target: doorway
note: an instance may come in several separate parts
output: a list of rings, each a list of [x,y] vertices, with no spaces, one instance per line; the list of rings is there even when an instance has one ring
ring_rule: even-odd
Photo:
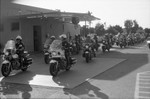
[[[35,52],[39,52],[42,51],[42,45],[41,36],[42,38],[41,31],[41,26],[37,25],[33,26],[33,32],[34,46],[34,50]]]

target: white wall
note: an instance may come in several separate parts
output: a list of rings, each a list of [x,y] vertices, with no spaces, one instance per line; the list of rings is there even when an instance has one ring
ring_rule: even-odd
[[[3,31],[0,32],[1,33],[0,37],[1,35],[0,39],[1,37],[1,42],[3,46],[4,46],[7,41],[11,39],[15,39],[17,35],[21,35],[21,26],[20,29],[17,31],[11,31],[11,24],[14,22],[19,22],[20,23],[20,20],[19,19],[15,19],[11,18],[12,19],[8,18],[6,18],[8,19],[2,22],[2,23],[4,27]],[[20,24],[20,25],[21,25],[22,24]]]
[[[23,40],[25,44],[27,50],[30,51],[34,51],[34,47],[33,32],[33,26],[36,25],[40,25],[42,30],[41,31],[42,36],[41,38],[42,42],[41,46],[44,43],[46,38],[45,38],[47,33],[51,35],[49,36],[55,35],[53,36],[59,37],[57,36],[63,33],[63,24],[57,20],[51,19],[53,18],[48,18],[42,19],[38,18],[40,19],[22,19],[21,22],[21,30],[22,36],[24,40]]]
[[[74,24],[68,23],[64,23],[64,29],[65,27],[64,32],[65,33],[67,34],[69,32],[71,36],[74,36],[76,34],[80,34],[80,26],[77,26],[77,28]]]
[[[1,32],[1,38],[2,44],[5,44],[7,40],[12,39],[12,38],[15,39],[17,35],[21,35],[23,39],[23,41],[26,47],[26,50],[30,51],[34,51],[33,29],[34,24],[35,25],[37,25],[41,26],[41,36],[42,34],[41,38],[42,42],[41,41],[41,46],[42,48],[42,43],[46,42],[45,41],[46,34],[49,33],[51,37],[53,34],[54,36],[59,37],[60,34],[61,36],[61,34],[70,32],[70,33],[72,36],[76,34],[79,34],[80,32],[80,27],[79,27],[75,29],[73,24],[69,23],[64,23],[58,20],[52,19],[54,18],[36,19],[31,19],[23,18],[21,19],[8,19],[3,23],[4,25],[4,30],[5,31]],[[20,22],[20,30],[18,31],[11,31],[11,23],[13,22]],[[63,26],[64,24],[64,28],[63,30]]]

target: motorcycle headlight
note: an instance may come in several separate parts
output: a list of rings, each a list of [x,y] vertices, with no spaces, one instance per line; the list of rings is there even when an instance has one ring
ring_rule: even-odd
[[[147,42],[149,45],[150,41],[150,40],[148,40]]]
[[[88,47],[90,46],[85,46],[86,49],[90,48]]]
[[[56,52],[52,52],[52,56],[56,56],[58,54]]]
[[[6,52],[5,55],[8,56],[9,54],[9,52]]]

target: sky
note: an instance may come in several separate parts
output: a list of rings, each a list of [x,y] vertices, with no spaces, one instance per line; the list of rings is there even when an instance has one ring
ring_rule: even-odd
[[[58,9],[61,11],[72,12],[76,12],[87,13],[88,11],[92,12],[92,15],[101,19],[101,20],[92,22],[91,26],[95,26],[96,23],[102,23],[106,22],[106,27],[108,27],[110,25],[119,25],[123,27],[124,27],[124,21],[128,19],[135,20],[139,23],[138,24],[144,28],[150,28],[150,0],[15,0],[16,3],[26,5],[43,8],[55,10]]]

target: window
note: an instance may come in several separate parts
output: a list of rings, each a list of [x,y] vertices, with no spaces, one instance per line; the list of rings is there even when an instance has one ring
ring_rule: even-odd
[[[11,31],[18,31],[19,29],[19,22],[13,22],[11,25]]]

